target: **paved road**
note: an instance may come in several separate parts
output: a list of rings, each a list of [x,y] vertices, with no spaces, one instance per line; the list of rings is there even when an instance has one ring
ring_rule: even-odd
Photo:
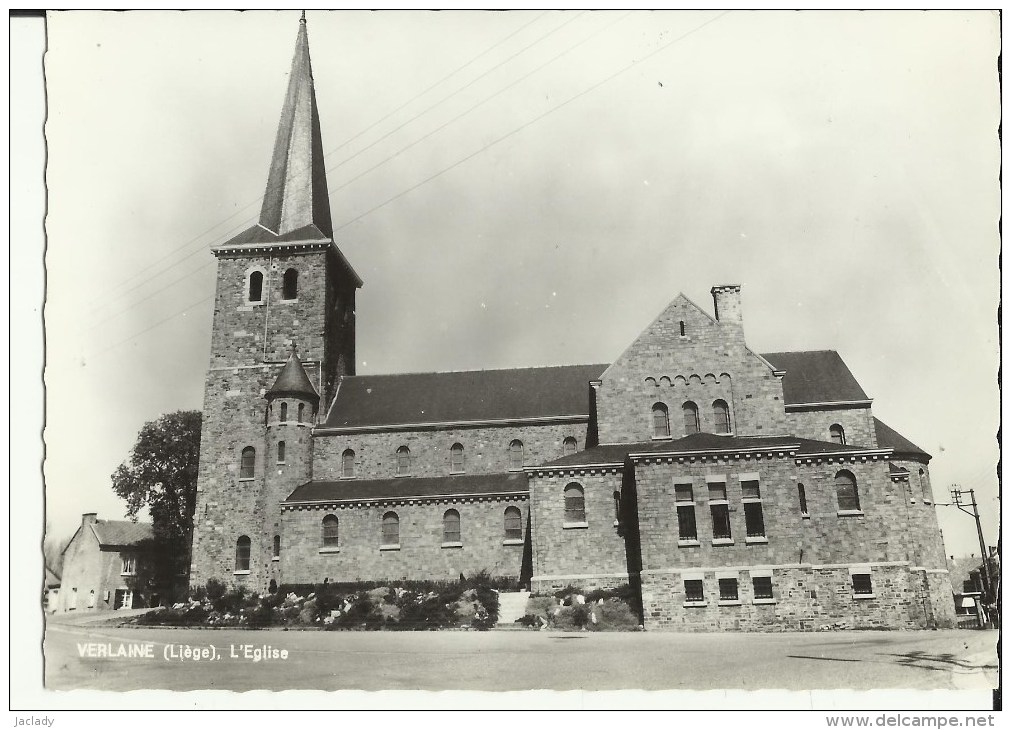
[[[122,691],[137,689],[275,689],[341,689],[582,690],[641,689],[880,689],[985,689],[996,685],[996,632],[960,631],[918,632],[852,632],[797,634],[564,633],[525,631],[460,632],[323,632],[168,629],[138,629],[49,624],[45,646],[47,688],[53,689],[83,688]],[[185,646],[215,649],[217,659],[196,661],[164,658]],[[244,645],[289,652],[287,659],[245,659]],[[90,653],[127,651],[138,643],[152,658],[81,656]]]

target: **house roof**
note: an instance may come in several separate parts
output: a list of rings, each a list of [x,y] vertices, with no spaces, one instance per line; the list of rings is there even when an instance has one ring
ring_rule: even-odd
[[[45,569],[45,585],[47,588],[52,587],[59,587],[61,583],[61,578],[53,570],[46,566]]]
[[[892,448],[899,455],[904,454],[919,457],[925,457],[929,460],[932,456],[913,443],[883,422],[875,417],[874,421],[876,436],[879,446],[883,448]]]
[[[868,400],[868,397],[838,353],[832,350],[821,351],[808,351],[769,353],[762,354],[776,369],[786,371],[783,381],[785,405]]]
[[[401,477],[385,479],[324,481],[312,481],[298,487],[286,498],[285,503],[315,502],[329,502],[347,500],[388,499],[458,495],[507,494],[525,495],[528,490],[527,476],[520,472],[485,474],[465,474],[437,477]]]
[[[102,520],[97,520],[91,525],[101,546],[128,546],[152,539],[154,535],[152,524],[126,521]]]
[[[513,369],[355,376],[343,377],[323,428],[526,419],[556,416],[589,416],[589,381],[599,378],[608,365],[597,364]]]
[[[293,345],[288,359],[271,388],[266,394],[270,397],[291,396],[308,398],[315,401],[319,401],[319,395],[309,379]]]

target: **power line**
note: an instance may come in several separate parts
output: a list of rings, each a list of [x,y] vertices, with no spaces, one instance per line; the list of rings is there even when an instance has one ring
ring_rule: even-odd
[[[100,355],[129,342],[156,328],[174,318],[185,313],[203,303],[213,299],[215,295],[213,293],[187,306],[183,309],[177,311],[142,330],[100,351],[95,355]]]

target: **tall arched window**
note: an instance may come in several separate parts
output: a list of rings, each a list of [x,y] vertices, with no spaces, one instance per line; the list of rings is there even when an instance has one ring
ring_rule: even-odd
[[[459,443],[454,443],[450,450],[451,473],[462,473],[464,470],[464,447]]]
[[[249,276],[248,283],[247,300],[250,302],[261,302],[263,299],[263,273],[259,271],[252,271]]]
[[[829,428],[830,436],[830,440],[836,443],[844,445],[846,444],[845,432],[842,426],[838,424],[834,424]]]
[[[666,405],[662,403],[655,403],[652,408],[652,426],[654,438],[668,438],[670,435],[670,430],[668,410]]]
[[[564,491],[564,523],[586,523],[584,492],[582,487],[579,484],[574,483],[567,485]]]
[[[837,494],[838,506],[840,511],[859,511],[860,507],[857,483],[853,474],[847,470],[842,470],[835,475],[835,485]]]
[[[713,410],[715,433],[720,434],[728,434],[731,430],[730,426],[729,409],[727,404],[723,399],[719,399],[713,402]]]
[[[279,410],[279,421],[283,422],[287,421],[287,416],[288,404],[285,402],[281,402]]]
[[[504,528],[506,540],[522,540],[522,514],[519,508],[511,506],[505,509],[504,516]]]
[[[324,517],[322,521],[322,543],[323,547],[338,547],[338,529],[339,525],[337,516],[331,514]]]
[[[282,299],[287,300],[292,300],[297,298],[298,280],[298,272],[292,268],[284,272],[282,283]]]
[[[239,479],[250,479],[254,477],[255,473],[255,449],[251,446],[246,446],[241,453],[240,470]]]
[[[281,464],[285,463],[286,459],[286,445],[285,441],[279,441],[277,445],[277,463]]]
[[[523,468],[524,462],[524,450],[523,443],[519,440],[513,440],[509,446],[509,466],[511,470],[518,470]]]
[[[919,483],[923,501],[926,502],[932,502],[932,493],[927,476],[924,469],[919,469],[918,474]]]
[[[577,442],[575,438],[571,437],[566,437],[563,441],[563,455],[568,455],[575,454],[577,450]]]
[[[273,535],[273,547],[272,558],[280,558],[281,543],[281,539],[280,535]]]
[[[460,514],[455,509],[451,509],[444,512],[443,523],[443,543],[458,543],[462,542],[461,537]]]
[[[388,512],[383,515],[382,522],[382,546],[399,546],[399,516],[394,512]]]
[[[251,542],[248,536],[243,535],[239,537],[236,543],[235,572],[248,572],[250,569],[250,562]]]
[[[686,435],[694,434],[700,431],[698,412],[698,408],[695,403],[689,401],[684,403],[682,407],[684,423],[684,430]]]
[[[342,478],[349,479],[355,477],[355,452],[351,449],[346,449],[342,454]]]
[[[410,450],[405,444],[397,449],[396,455],[397,461],[397,476],[406,476],[410,474]]]
[[[299,423],[303,423],[304,413],[304,404],[299,402],[298,407],[297,419]]]

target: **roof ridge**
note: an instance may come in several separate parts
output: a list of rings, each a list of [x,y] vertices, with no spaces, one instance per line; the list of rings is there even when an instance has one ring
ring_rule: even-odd
[[[816,349],[814,350],[791,350],[774,352],[762,353],[760,354],[767,355],[797,354],[816,353],[838,353],[838,350],[832,349]]]
[[[410,375],[431,375],[476,373],[521,371],[572,368],[608,367],[610,363],[582,363],[578,364],[549,365],[545,366],[526,366],[510,368],[482,368],[462,370],[411,371],[398,373],[379,373],[348,376],[344,376],[345,379],[387,377],[396,377]]]

